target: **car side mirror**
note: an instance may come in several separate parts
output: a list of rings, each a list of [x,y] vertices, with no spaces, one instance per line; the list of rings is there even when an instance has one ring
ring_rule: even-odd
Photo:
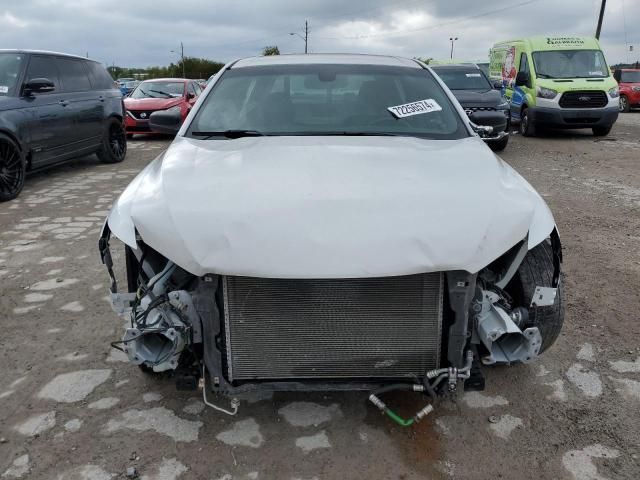
[[[23,90],[25,95],[28,95],[32,93],[44,93],[51,92],[55,90],[55,86],[53,82],[49,79],[45,78],[33,78],[25,83]]]
[[[165,134],[177,134],[181,126],[182,121],[181,112],[177,109],[170,111],[174,109],[171,109],[163,111],[158,111],[151,114],[149,118],[149,127],[152,131]]]
[[[494,80],[493,83],[493,88],[497,90],[501,90],[503,88],[503,84],[502,80]]]
[[[194,98],[195,98],[195,94],[191,92],[188,92],[187,95],[187,99],[190,100]]]
[[[530,77],[528,73],[526,72],[518,72],[516,76],[515,83],[516,86],[525,86],[529,85],[530,81]]]

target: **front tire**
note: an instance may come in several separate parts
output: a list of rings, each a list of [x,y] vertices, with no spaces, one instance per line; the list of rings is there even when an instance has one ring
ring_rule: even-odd
[[[522,111],[520,121],[519,130],[522,135],[528,137],[535,136],[535,127],[533,123],[530,118],[528,109],[526,106]]]
[[[628,100],[628,98],[624,95],[620,95],[619,100],[619,111],[622,113],[628,113],[630,110],[630,106]]]
[[[488,145],[491,149],[493,151],[503,151],[506,147],[508,143],[509,137],[508,135],[499,140],[487,141]]]
[[[592,130],[594,136],[601,137],[607,136],[610,132],[612,128],[612,126],[607,126],[609,127],[593,127]]]
[[[17,197],[23,188],[26,175],[26,164],[23,153],[18,144],[9,137],[4,135],[0,134],[0,202],[8,201]]]
[[[103,163],[117,163],[122,162],[125,158],[127,150],[127,146],[126,135],[123,124],[116,118],[111,118],[107,123],[101,148],[97,153],[99,160]]]
[[[553,282],[554,269],[552,248],[549,241],[544,241],[529,251],[525,257],[516,274],[506,289],[512,296],[518,305],[528,308],[529,317],[527,323],[521,328],[537,327],[542,337],[541,353],[550,347],[556,340],[561,330],[564,320],[565,299],[564,295],[563,282],[559,283],[554,305],[544,307],[530,306],[536,286],[551,287]]]

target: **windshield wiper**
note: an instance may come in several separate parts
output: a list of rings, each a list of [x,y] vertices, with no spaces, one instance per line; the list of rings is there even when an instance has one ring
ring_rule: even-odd
[[[174,96],[171,94],[163,91],[155,90],[149,90],[150,92],[157,93],[163,95],[164,95],[168,98],[172,98]]]
[[[265,136],[264,134],[258,131],[254,130],[230,129],[229,130],[217,131],[199,131],[191,132],[191,135],[198,137],[204,137],[205,140],[214,137],[222,137],[234,139],[239,138],[246,137],[250,137]]]
[[[551,79],[556,78],[548,74],[537,72],[536,71],[536,76],[540,78],[544,78]]]

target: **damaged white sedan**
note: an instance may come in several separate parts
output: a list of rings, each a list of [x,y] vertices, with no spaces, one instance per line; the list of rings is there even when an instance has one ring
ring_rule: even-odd
[[[172,145],[141,172],[114,204],[100,238],[100,254],[111,275],[113,305],[130,312],[130,326],[116,346],[126,352],[131,362],[150,372],[174,371],[181,387],[204,385],[203,394],[222,393],[234,400],[228,414],[238,410],[238,396],[256,390],[370,390],[370,400],[398,423],[408,426],[431,411],[430,403],[409,420],[398,417],[378,396],[394,388],[422,392],[431,397],[458,389],[481,389],[484,385],[480,364],[530,362],[555,342],[563,323],[564,297],[560,276],[562,258],[560,241],[551,212],[539,194],[486,146],[454,97],[426,65],[414,60],[360,55],[293,55],[244,59],[227,65],[213,80],[180,129]],[[128,290],[118,294],[109,243],[112,234],[125,243]],[[177,131],[180,119],[170,111],[153,113],[150,125],[158,131]]]

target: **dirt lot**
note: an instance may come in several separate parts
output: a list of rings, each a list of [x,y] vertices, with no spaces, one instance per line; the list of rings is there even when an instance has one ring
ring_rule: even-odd
[[[121,336],[122,321],[113,314],[107,300],[107,278],[97,256],[97,234],[112,201],[137,172],[168,145],[167,140],[133,139],[127,160],[122,165],[104,166],[91,157],[31,177],[18,200],[0,205],[0,459],[0,478],[122,479],[127,468],[134,466],[144,479],[334,479],[357,478],[412,479],[422,478],[615,479],[640,479],[640,175],[640,112],[623,115],[608,138],[598,139],[583,131],[531,139],[514,136],[503,157],[529,180],[548,201],[558,223],[564,247],[567,308],[565,328],[557,344],[535,364],[486,369],[487,391],[460,396],[456,401],[443,401],[429,418],[413,429],[401,429],[368,406],[365,394],[284,394],[243,402],[237,417],[228,417],[204,408],[196,393],[176,392],[172,381],[150,379],[109,350],[109,342]],[[422,400],[399,396],[389,399],[409,413]]]

